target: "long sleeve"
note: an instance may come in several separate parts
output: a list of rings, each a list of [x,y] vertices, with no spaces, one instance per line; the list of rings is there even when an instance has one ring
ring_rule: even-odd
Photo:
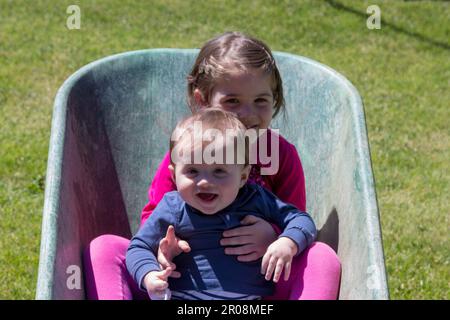
[[[146,221],[137,233],[131,240],[126,256],[126,265],[129,272],[138,285],[142,290],[146,290],[142,285],[143,279],[147,273],[151,271],[160,270],[160,267],[156,257],[159,244],[160,241],[165,234],[169,225],[173,225],[176,229],[177,214],[173,212],[166,198],[164,198],[159,203],[150,217]]]
[[[147,219],[151,214],[163,197],[165,193],[176,190],[176,186],[172,179],[171,174],[168,168],[170,161],[170,152],[167,152],[162,161],[155,174],[154,178],[148,191],[148,202],[143,209],[141,215],[141,228]]]
[[[292,204],[302,211],[306,211],[306,199],[305,180],[304,173],[299,155],[294,145],[293,145],[281,136],[279,136],[279,150],[280,160],[278,172],[274,175],[267,178],[269,180],[272,187],[272,192],[283,201]]]
[[[266,205],[268,217],[273,221],[283,230],[279,236],[280,237],[288,237],[296,243],[298,247],[297,255],[301,253],[306,248],[314,241],[317,235],[317,230],[313,220],[308,213],[299,210],[294,206],[288,203],[283,202],[273,194],[265,189],[261,188],[261,192]]]

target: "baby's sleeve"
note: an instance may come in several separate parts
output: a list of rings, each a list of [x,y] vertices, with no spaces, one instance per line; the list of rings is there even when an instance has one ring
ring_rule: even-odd
[[[142,285],[142,281],[147,273],[153,271],[159,271],[160,267],[157,258],[157,254],[160,240],[164,237],[169,226],[172,225],[177,229],[177,214],[173,212],[171,204],[166,195],[159,203],[150,217],[146,221],[137,233],[131,240],[126,256],[126,265],[130,274],[142,290],[146,291]]]
[[[270,220],[274,221],[282,230],[282,231],[279,237],[288,237],[296,243],[298,248],[297,255],[313,243],[317,235],[317,230],[314,222],[308,213],[301,211],[291,204],[283,202],[273,194],[263,188],[260,188],[261,195],[266,206],[266,214]]]

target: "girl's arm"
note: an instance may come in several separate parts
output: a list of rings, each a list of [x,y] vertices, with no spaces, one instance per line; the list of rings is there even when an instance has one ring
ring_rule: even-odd
[[[279,150],[280,160],[278,173],[268,178],[271,180],[272,192],[283,201],[294,205],[301,211],[306,211],[306,199],[305,180],[304,173],[300,158],[294,145],[288,142],[287,140],[280,136]]]
[[[156,172],[150,187],[148,191],[148,196],[149,200],[143,209],[141,216],[141,228],[147,219],[151,214],[163,197],[165,193],[176,190],[176,186],[172,179],[171,174],[168,168],[170,161],[170,152],[167,152],[162,161]]]

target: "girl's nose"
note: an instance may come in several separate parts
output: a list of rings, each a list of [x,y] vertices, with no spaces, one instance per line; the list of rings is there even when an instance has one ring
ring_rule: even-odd
[[[253,107],[251,103],[247,103],[242,105],[238,112],[238,118],[248,127],[250,124],[251,126],[252,117],[253,119],[255,115],[254,112]]]

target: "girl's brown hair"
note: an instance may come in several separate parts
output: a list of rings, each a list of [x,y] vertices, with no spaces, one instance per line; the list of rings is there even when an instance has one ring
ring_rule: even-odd
[[[194,98],[194,90],[198,88],[204,96],[203,99],[209,100],[216,79],[226,74],[227,70],[236,69],[244,71],[252,69],[259,69],[271,76],[273,97],[275,102],[274,107],[275,111],[272,117],[275,117],[280,111],[284,109],[284,100],[282,82],[280,74],[270,49],[266,44],[259,40],[238,32],[228,32],[210,40],[201,48],[191,72],[188,77],[188,102],[192,112],[195,113],[198,107]]]

